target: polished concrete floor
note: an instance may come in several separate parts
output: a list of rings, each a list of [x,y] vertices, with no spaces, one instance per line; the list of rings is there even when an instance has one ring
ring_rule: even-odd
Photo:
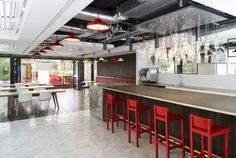
[[[0,123],[0,158],[154,158],[154,144],[149,145],[148,135],[143,135],[140,141],[140,148],[136,148],[134,134],[132,136],[132,144],[127,143],[127,131],[123,131],[122,127],[115,128],[115,135],[106,130],[105,122],[98,120],[89,114],[89,104],[88,93],[71,90],[67,90],[67,92],[62,93],[58,96],[60,101],[61,109],[58,113],[54,113],[48,108],[41,107],[40,109],[41,115],[32,114],[30,108],[28,110],[22,107],[20,114],[24,116],[30,115],[23,118],[21,117],[17,118],[13,121],[5,120],[5,122]],[[180,158],[181,150],[173,150],[171,153],[171,158]],[[159,147],[159,158],[165,158],[165,151],[163,147]]]
[[[140,148],[136,148],[135,143],[129,144],[127,141],[127,132],[122,129],[121,127],[116,129],[114,134],[106,130],[105,123],[94,118],[90,114],[88,110],[78,112],[34,118],[10,122],[0,123],[0,157],[3,158],[154,158],[154,144],[148,144],[148,135],[144,135],[140,140]],[[171,158],[180,158],[180,150],[173,150],[171,153]],[[164,150],[161,146],[160,149],[160,158],[165,158]]]

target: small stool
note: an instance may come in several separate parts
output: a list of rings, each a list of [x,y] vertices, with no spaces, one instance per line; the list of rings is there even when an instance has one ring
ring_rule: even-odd
[[[111,121],[112,125],[112,133],[114,133],[114,122],[117,122],[117,127],[119,121],[123,121],[124,123],[124,130],[126,130],[126,108],[125,104],[123,100],[118,98],[114,98],[112,94],[106,94],[106,116],[107,130],[109,130],[109,121]],[[118,115],[118,106],[121,105],[123,106],[123,117],[122,115]]]
[[[139,138],[141,137],[141,133],[147,132],[148,134],[149,132],[149,138],[150,144],[152,143],[151,126],[151,108],[149,106],[145,106],[140,104],[135,100],[127,99],[128,111],[128,142],[131,143],[131,131],[135,131],[136,133],[136,147],[139,147]],[[140,112],[142,112],[143,111],[147,111],[148,113],[148,125],[141,125],[140,122]],[[130,117],[130,112],[134,112],[135,116],[135,124],[131,128]]]
[[[182,115],[174,114],[176,113],[169,112],[168,108],[166,108],[155,105],[154,108],[154,120],[155,138],[155,148],[156,158],[158,158],[158,144],[162,145],[162,146],[166,147],[166,158],[169,158],[170,156],[170,150],[177,148],[182,148],[182,158],[185,158],[185,149],[184,126],[184,119]],[[182,139],[181,141],[174,138],[173,139],[176,143],[170,147],[169,138],[173,138],[169,135],[169,123],[173,122],[174,121],[181,121],[181,129]],[[157,127],[158,121],[161,121],[165,123],[165,137],[161,139],[158,139],[158,129]],[[165,142],[165,143],[163,142],[164,140]]]
[[[201,136],[201,153],[196,156],[199,157],[204,157],[206,153],[207,154],[208,158],[211,158],[215,156],[212,156],[212,138],[216,136],[223,135],[225,135],[225,154],[224,158],[228,158],[229,156],[229,128],[225,128],[217,125],[212,124],[212,120],[196,116],[195,116],[191,114],[190,117],[190,144],[191,158],[194,158],[194,133],[200,134]],[[208,151],[207,153],[205,152],[204,141],[204,136],[207,137],[208,141]]]

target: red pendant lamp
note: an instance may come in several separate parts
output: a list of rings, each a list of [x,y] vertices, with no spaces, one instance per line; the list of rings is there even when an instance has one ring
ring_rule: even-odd
[[[41,54],[44,53],[42,54],[47,54],[47,52],[43,49],[41,50],[37,53]]]
[[[111,57],[110,61],[111,60],[113,62],[118,62],[118,59],[115,57]]]
[[[32,57],[33,58],[37,58],[41,56],[41,54],[37,52],[33,54]]]
[[[97,31],[106,31],[110,30],[110,28],[108,24],[106,22],[102,21],[103,20],[99,18],[99,9],[98,11],[98,17],[93,21],[88,23],[87,25],[87,29]]]
[[[73,33],[72,27],[71,26],[71,31],[72,33],[68,35],[68,36],[64,38],[65,41],[72,42],[79,42],[80,40],[81,39],[77,37],[76,34]]]
[[[49,52],[53,50],[51,47],[50,49],[49,42],[50,41],[46,40],[46,47],[44,47],[43,50],[42,48],[40,53],[45,53]]]
[[[46,53],[53,50],[53,49],[48,46],[44,48],[43,47],[42,51],[46,52]]]
[[[64,47],[60,42],[58,39],[58,36],[56,34],[56,42],[50,46],[53,48],[60,48]]]
[[[56,41],[55,43],[50,46],[53,48],[60,48],[64,47],[62,44],[61,45],[59,41]]]

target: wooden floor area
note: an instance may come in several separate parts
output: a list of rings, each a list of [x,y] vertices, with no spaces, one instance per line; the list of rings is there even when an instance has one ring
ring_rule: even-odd
[[[71,89],[64,89],[67,91],[63,93],[58,93],[58,99],[60,107],[60,110],[54,110],[54,106],[53,101],[50,102],[50,106],[49,106],[44,103],[40,103],[37,99],[37,98],[33,100],[33,105],[35,109],[35,113],[33,113],[32,108],[30,105],[20,105],[19,108],[18,114],[16,117],[16,113],[14,110],[10,117],[7,116],[7,98],[0,98],[0,122],[5,122],[19,120],[27,119],[32,118],[58,114],[63,114],[75,112],[83,110],[88,110],[89,108],[89,97],[88,90],[82,91]]]

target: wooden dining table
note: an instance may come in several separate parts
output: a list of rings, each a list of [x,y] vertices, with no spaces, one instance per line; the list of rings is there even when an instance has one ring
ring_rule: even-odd
[[[19,85],[25,86],[28,87],[26,86],[31,86],[35,85],[39,86],[48,85],[45,83],[24,83]],[[15,87],[16,84],[0,84],[1,87]]]
[[[55,106],[58,110],[59,112],[59,104],[58,100],[57,93],[65,92],[65,90],[61,89],[47,89],[49,90],[45,89],[47,90],[38,90],[38,91],[36,90],[27,92],[25,93],[30,93],[34,96],[39,96],[40,93],[47,92],[51,92],[53,100]],[[18,98],[19,94],[18,92],[9,92],[3,91],[1,92],[0,93],[0,97],[8,97],[8,116],[10,116],[12,112],[14,105],[14,98]]]
[[[42,88],[49,89],[54,88],[54,86],[52,85],[43,85],[41,86],[34,86],[20,87],[20,89],[26,89],[33,90]],[[0,88],[0,91],[13,91],[11,92],[16,91],[17,91],[17,88],[15,87],[3,87],[5,88]]]

